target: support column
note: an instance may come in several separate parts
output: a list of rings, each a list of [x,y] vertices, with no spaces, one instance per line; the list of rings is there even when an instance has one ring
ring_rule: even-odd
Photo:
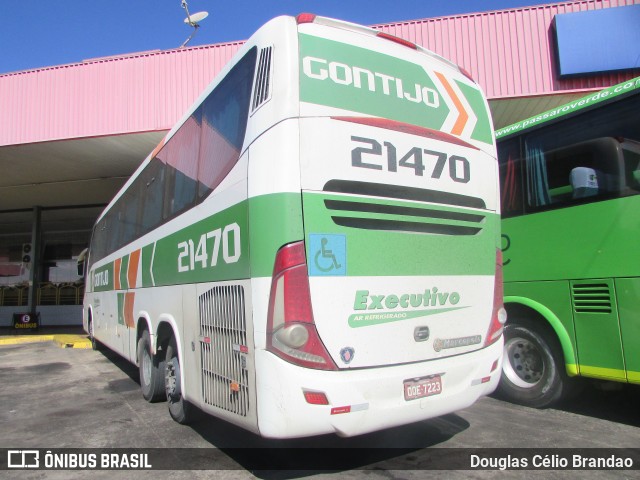
[[[41,260],[41,207],[37,206],[33,207],[32,227],[31,244],[32,248],[31,255],[31,267],[29,275],[28,309],[30,313],[36,313],[38,283]]]

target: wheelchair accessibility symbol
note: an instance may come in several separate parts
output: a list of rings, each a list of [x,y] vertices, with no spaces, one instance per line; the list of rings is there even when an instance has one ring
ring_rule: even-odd
[[[309,252],[312,260],[309,264],[309,274],[315,276],[329,276],[346,275],[346,237],[343,235],[333,235],[311,234],[309,237]]]

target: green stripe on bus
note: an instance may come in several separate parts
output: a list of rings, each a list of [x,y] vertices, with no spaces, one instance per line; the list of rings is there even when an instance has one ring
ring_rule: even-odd
[[[94,271],[91,280],[93,288],[93,291],[98,292],[105,291],[109,291],[114,289],[114,266],[113,262],[110,262],[98,268]]]
[[[358,211],[329,210],[325,204],[326,200],[346,200],[357,203],[376,205],[376,200],[349,196],[303,193],[305,228],[308,249],[310,244],[310,235],[342,235],[346,237],[347,275],[352,276],[491,275],[495,274],[495,256],[499,234],[500,216],[491,212],[431,205],[416,209],[416,203],[385,200],[384,205],[409,208],[408,212],[415,213],[414,210],[434,210],[441,213],[464,213],[483,216],[482,222],[466,222],[459,220],[446,220],[410,215],[378,214],[377,218],[391,227],[399,225],[400,230],[368,228],[356,228],[338,225],[339,217],[360,219],[369,220],[377,214]],[[403,230],[404,221],[420,228],[424,225],[435,226],[439,230],[451,226],[455,232],[457,227],[471,227],[479,229],[478,233],[465,235],[416,233]],[[307,258],[315,258],[316,252],[307,251]],[[371,210],[367,206],[359,210]]]
[[[457,81],[456,84],[463,94],[477,117],[477,122],[471,135],[471,138],[488,144],[493,144],[492,125],[487,110],[483,95],[479,90],[461,82]]]
[[[275,254],[280,247],[291,242],[303,239],[301,200],[301,193],[281,193],[259,196],[239,203],[202,221],[162,239],[157,242],[154,255],[152,245],[143,249],[143,271],[150,268],[156,285],[162,285],[239,279],[243,278],[272,276]],[[230,247],[228,253],[223,249],[236,238],[229,229],[225,232],[225,226],[238,224],[240,235],[240,258],[232,263],[225,263],[225,253],[234,256],[236,252]],[[151,275],[144,274],[143,281],[145,286],[151,285]],[[216,240],[219,241],[215,266],[212,265]],[[193,266],[190,260],[193,252]]]
[[[251,249],[251,277],[270,277],[273,272],[275,256],[278,249],[284,245],[304,238],[303,227],[301,193],[278,193],[249,198],[249,233]]]
[[[247,202],[241,202],[229,208],[197,222],[157,241],[155,247],[155,252],[150,268],[156,286],[242,279],[249,277],[249,251]],[[148,246],[144,251],[149,254]],[[146,275],[146,282],[151,279]],[[149,261],[144,259],[143,264]]]
[[[142,248],[142,287],[230,280],[254,277],[271,277],[273,270],[276,251],[285,244],[304,239],[301,193],[278,193],[251,198],[159,240]],[[349,245],[349,275],[493,275],[495,268],[495,252],[499,229],[499,216],[491,212],[479,212],[484,218],[479,225],[481,231],[475,235],[454,236],[450,235],[426,235],[342,227],[335,224],[324,205],[324,199],[340,199],[345,197],[337,195],[305,194],[305,221],[310,229],[305,233],[332,233],[347,234]],[[112,290],[113,262],[95,271],[107,270],[108,283],[95,291]],[[126,288],[128,257],[122,258],[120,279],[122,288]],[[408,216],[382,215],[389,220],[422,220]],[[442,206],[440,210],[459,213],[467,210]],[[385,201],[390,206],[408,206],[403,202]],[[474,223],[455,220],[449,223],[462,226]],[[225,229],[231,225],[237,225],[237,229]],[[232,246],[239,241],[238,251]],[[359,199],[365,203],[374,201],[366,199]],[[385,253],[374,258],[375,253]],[[443,223],[436,219],[433,224]],[[224,261],[230,257],[231,263]]]
[[[153,286],[153,281],[151,273],[152,259],[154,251],[155,244],[151,244],[143,247],[141,252],[142,284],[143,287]]]
[[[125,324],[124,313],[124,305],[125,293],[117,293],[117,306],[118,324],[123,325]]]
[[[141,249],[142,287],[244,279],[250,276],[259,277],[272,276],[276,251],[283,245],[303,239],[301,199],[301,193],[279,193],[250,198],[146,246]],[[94,292],[114,290],[114,262],[98,267],[94,274]],[[128,272],[129,254],[122,256],[119,279],[122,290],[128,288]]]
[[[120,277],[120,287],[124,290],[129,288],[128,283],[128,271],[129,259],[129,255],[124,255],[121,260],[120,273],[119,279]]]

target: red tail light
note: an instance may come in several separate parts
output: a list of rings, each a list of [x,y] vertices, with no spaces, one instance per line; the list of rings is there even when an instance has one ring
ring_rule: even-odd
[[[327,398],[325,393],[321,392],[305,391],[303,393],[306,401],[310,404],[317,405],[329,405],[329,402]]]
[[[459,65],[458,64],[458,68],[460,72],[464,75],[470,80],[475,83],[476,83],[470,72],[464,68]]]
[[[417,50],[417,45],[409,41],[393,35],[383,32],[378,32],[377,35],[378,37],[386,39],[397,43],[404,46]]]
[[[503,304],[503,288],[502,255],[502,251],[498,249],[496,255],[496,264],[494,290],[493,307],[491,323],[485,341],[485,346],[491,345],[499,339],[502,334],[507,318],[507,314]]]
[[[315,21],[316,16],[315,14],[307,13],[300,13],[296,18],[297,24],[312,23]]]
[[[336,365],[330,357],[318,335],[312,313],[309,283],[304,246],[304,242],[298,242],[282,247],[277,253],[274,267],[269,304],[267,331],[267,350],[287,361],[294,364],[310,368],[328,370],[337,370]]]

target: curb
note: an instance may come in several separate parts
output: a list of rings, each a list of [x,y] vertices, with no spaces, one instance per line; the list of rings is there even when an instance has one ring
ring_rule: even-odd
[[[88,349],[92,348],[90,340],[85,335],[63,334],[50,334],[48,335],[28,335],[5,337],[0,337],[0,345],[16,345],[30,343],[37,343],[51,341],[55,343],[61,348],[65,348]]]

